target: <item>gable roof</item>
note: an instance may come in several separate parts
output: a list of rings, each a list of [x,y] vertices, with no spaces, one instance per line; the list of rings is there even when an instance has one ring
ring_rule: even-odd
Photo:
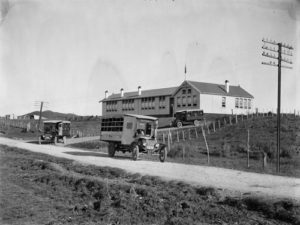
[[[112,94],[105,99],[102,99],[100,102],[115,100],[119,100],[122,99],[122,100],[134,98],[143,98],[147,97],[164,96],[171,96],[177,88],[178,87],[169,87],[167,88],[153,89],[147,90],[143,90],[142,89],[140,97],[138,94],[138,91],[130,92],[124,92],[124,98],[123,96],[122,98],[120,93],[116,94]]]
[[[225,85],[218,84],[208,83],[193,81],[185,81],[189,84],[196,89],[202,94],[209,94],[227,96],[237,97],[254,98],[253,96],[241,87],[240,86],[236,86],[230,85],[228,94],[226,91]]]

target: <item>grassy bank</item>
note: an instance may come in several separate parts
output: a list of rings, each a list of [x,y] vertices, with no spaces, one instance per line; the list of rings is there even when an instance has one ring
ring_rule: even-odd
[[[177,181],[165,181],[156,177],[144,176],[137,174],[130,174],[120,169],[83,165],[73,161],[30,152],[20,149],[0,146],[1,166],[0,224],[117,224],[279,224],[300,224],[296,213],[299,207],[295,202],[288,200],[259,199],[245,195],[238,198],[227,196],[220,190],[209,187],[196,187]]]

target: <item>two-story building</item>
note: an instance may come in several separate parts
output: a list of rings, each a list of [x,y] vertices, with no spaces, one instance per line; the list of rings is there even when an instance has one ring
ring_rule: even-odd
[[[105,98],[101,100],[102,104],[102,115],[113,114],[134,114],[149,115],[159,117],[166,117],[171,116],[177,111],[185,109],[202,109],[207,114],[246,114],[254,111],[254,97],[241,87],[239,86],[231,86],[227,80],[223,84],[206,83],[186,80],[179,87],[173,87],[156,89],[144,90],[139,86],[137,91],[133,92],[125,92],[121,88],[120,93],[108,95],[108,91],[105,92]]]

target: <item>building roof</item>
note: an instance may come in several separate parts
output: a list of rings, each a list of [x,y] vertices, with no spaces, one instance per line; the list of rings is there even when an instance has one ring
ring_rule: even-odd
[[[229,92],[229,93],[226,92],[225,85],[223,84],[203,83],[205,82],[190,81],[188,80],[183,82],[183,85],[185,82],[189,84],[197,90],[202,94],[209,94],[226,96],[239,97],[250,98],[254,98],[253,96],[241,87],[240,86],[236,86],[230,85]],[[138,91],[130,92],[124,92],[124,97],[121,97],[121,93],[114,94],[114,93],[109,96],[105,99],[103,99],[99,102],[102,102],[114,100],[120,100],[140,98],[150,97],[163,96],[171,96],[177,92],[177,91],[182,85],[178,86],[180,87],[172,87],[156,89],[142,90],[140,96],[138,95]]]
[[[58,120],[47,120],[49,121],[44,121],[44,123],[56,123],[54,124],[58,123],[62,123],[60,122],[65,123],[70,123],[70,121]]]
[[[254,98],[251,94],[246,91],[241,87],[240,86],[236,86],[230,85],[228,94],[226,91],[225,85],[218,84],[208,83],[193,81],[187,81],[187,83],[188,83],[195,88],[202,94],[210,94],[226,96],[238,97],[253,98]]]
[[[116,94],[111,94],[107,99],[103,99],[100,101],[107,101],[123,99],[122,100],[126,99],[137,98],[153,97],[158,96],[171,96],[178,87],[167,87],[169,88],[151,89],[147,90],[143,90],[142,89],[140,97],[138,94],[138,91],[130,92],[124,92],[124,98],[123,96],[122,98],[120,93]]]

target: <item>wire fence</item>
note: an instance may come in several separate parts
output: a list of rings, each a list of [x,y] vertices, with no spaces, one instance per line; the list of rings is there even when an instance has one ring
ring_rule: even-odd
[[[24,131],[30,132],[39,132],[38,129],[38,120],[34,120],[14,119],[0,119],[0,129],[1,131],[5,131],[9,129],[11,127],[24,129]],[[71,124],[70,133],[71,137],[82,137],[99,136],[100,134],[100,126],[99,122],[95,122],[94,124],[88,127],[86,127],[80,128],[80,124],[73,127],[72,126],[72,122]],[[40,130],[43,130],[43,124],[41,121],[40,126]],[[85,120],[80,123],[85,124]]]
[[[276,141],[274,137],[276,132],[276,119],[277,115],[268,111],[267,113],[257,113],[245,115],[230,115],[212,120],[205,121],[198,127],[193,126],[180,128],[170,128],[157,131],[157,137],[158,141],[168,146],[168,154],[173,158],[186,161],[187,160],[194,162],[203,162],[204,158],[207,164],[211,164],[211,156],[216,156],[212,165],[225,162],[220,159],[226,157],[225,164],[236,165],[239,161],[243,161],[242,167],[246,168],[255,167],[265,170],[267,168],[275,171],[276,166],[275,159]],[[257,128],[252,129],[254,121],[262,124],[262,130],[271,120],[273,124],[271,131],[274,135],[268,136],[261,132],[257,132]],[[281,115],[282,118],[299,118],[299,113],[286,113]],[[290,157],[289,150],[283,148],[280,154],[284,157]]]

